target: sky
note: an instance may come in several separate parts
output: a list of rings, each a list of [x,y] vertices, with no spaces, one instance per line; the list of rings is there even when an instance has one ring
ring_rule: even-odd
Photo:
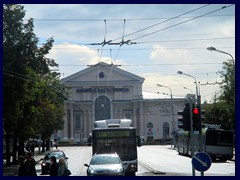
[[[30,18],[34,18],[34,32],[39,39],[39,46],[44,43],[53,36],[54,41],[52,49],[47,56],[53,59],[59,64],[59,68],[52,70],[58,70],[62,78],[69,76],[88,67],[99,62],[113,63],[117,67],[137,75],[146,79],[143,84],[143,93],[150,95],[155,98],[160,98],[164,94],[169,97],[172,92],[173,97],[183,97],[190,93],[196,94],[196,89],[195,78],[198,83],[202,101],[212,102],[215,94],[219,95],[220,91],[220,87],[217,83],[222,80],[220,71],[223,71],[223,62],[227,60],[231,60],[231,54],[235,60],[235,5],[229,4],[22,4],[26,12],[24,19],[24,23]],[[222,51],[229,53],[230,55],[207,50],[210,45]],[[186,74],[181,75],[177,73],[179,70]],[[167,87],[160,87],[155,84],[160,84]],[[103,42],[111,42],[103,45]],[[121,46],[120,42],[125,42]]]

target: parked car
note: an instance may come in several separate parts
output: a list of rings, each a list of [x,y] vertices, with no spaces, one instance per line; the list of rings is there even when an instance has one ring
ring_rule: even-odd
[[[83,165],[87,167],[87,176],[124,176],[125,174],[125,172],[123,164],[119,156],[115,153],[113,154],[95,154],[91,159],[89,164],[85,164]]]
[[[62,150],[52,150],[54,151],[49,151],[45,154],[44,158],[41,158],[42,162],[41,164],[41,168],[42,174],[49,174],[50,172],[49,173],[50,159],[53,156],[57,157],[56,158],[58,164],[60,158],[63,157],[65,159],[66,163],[67,166],[68,164],[67,158],[68,160],[68,158]]]

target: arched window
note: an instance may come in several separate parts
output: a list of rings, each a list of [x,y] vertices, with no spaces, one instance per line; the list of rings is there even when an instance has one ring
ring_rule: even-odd
[[[163,124],[163,138],[169,138],[169,123],[165,122]]]
[[[110,101],[108,97],[103,95],[99,96],[95,101],[95,120],[109,119],[111,118],[110,109]]]

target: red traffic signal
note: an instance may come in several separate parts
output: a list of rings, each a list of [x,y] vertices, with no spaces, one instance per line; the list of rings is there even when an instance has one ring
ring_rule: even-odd
[[[197,108],[193,108],[193,115],[198,115],[199,113],[199,109]]]
[[[198,131],[200,131],[201,127],[201,125],[200,112],[198,107],[194,107],[192,110],[193,115],[192,119],[193,117],[193,130]]]

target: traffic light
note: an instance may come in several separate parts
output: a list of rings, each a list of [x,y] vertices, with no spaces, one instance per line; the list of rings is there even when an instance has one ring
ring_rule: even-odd
[[[181,117],[178,117],[178,128],[183,129],[185,123],[184,118],[184,110],[180,110],[179,112],[178,110],[178,115],[181,115]]]
[[[182,116],[183,117],[179,117],[178,120],[178,127],[186,131],[189,131],[190,129],[190,108],[189,103],[186,103],[184,109],[180,111],[178,111],[178,114]]]
[[[200,113],[200,109],[197,105],[196,107],[194,106],[193,105],[192,112],[193,126],[193,130],[196,131],[200,131],[201,129],[201,120]]]
[[[184,118],[186,119],[185,126],[186,131],[190,131],[191,130],[190,125],[191,124],[190,119],[190,104],[188,103],[185,104],[184,113]]]

